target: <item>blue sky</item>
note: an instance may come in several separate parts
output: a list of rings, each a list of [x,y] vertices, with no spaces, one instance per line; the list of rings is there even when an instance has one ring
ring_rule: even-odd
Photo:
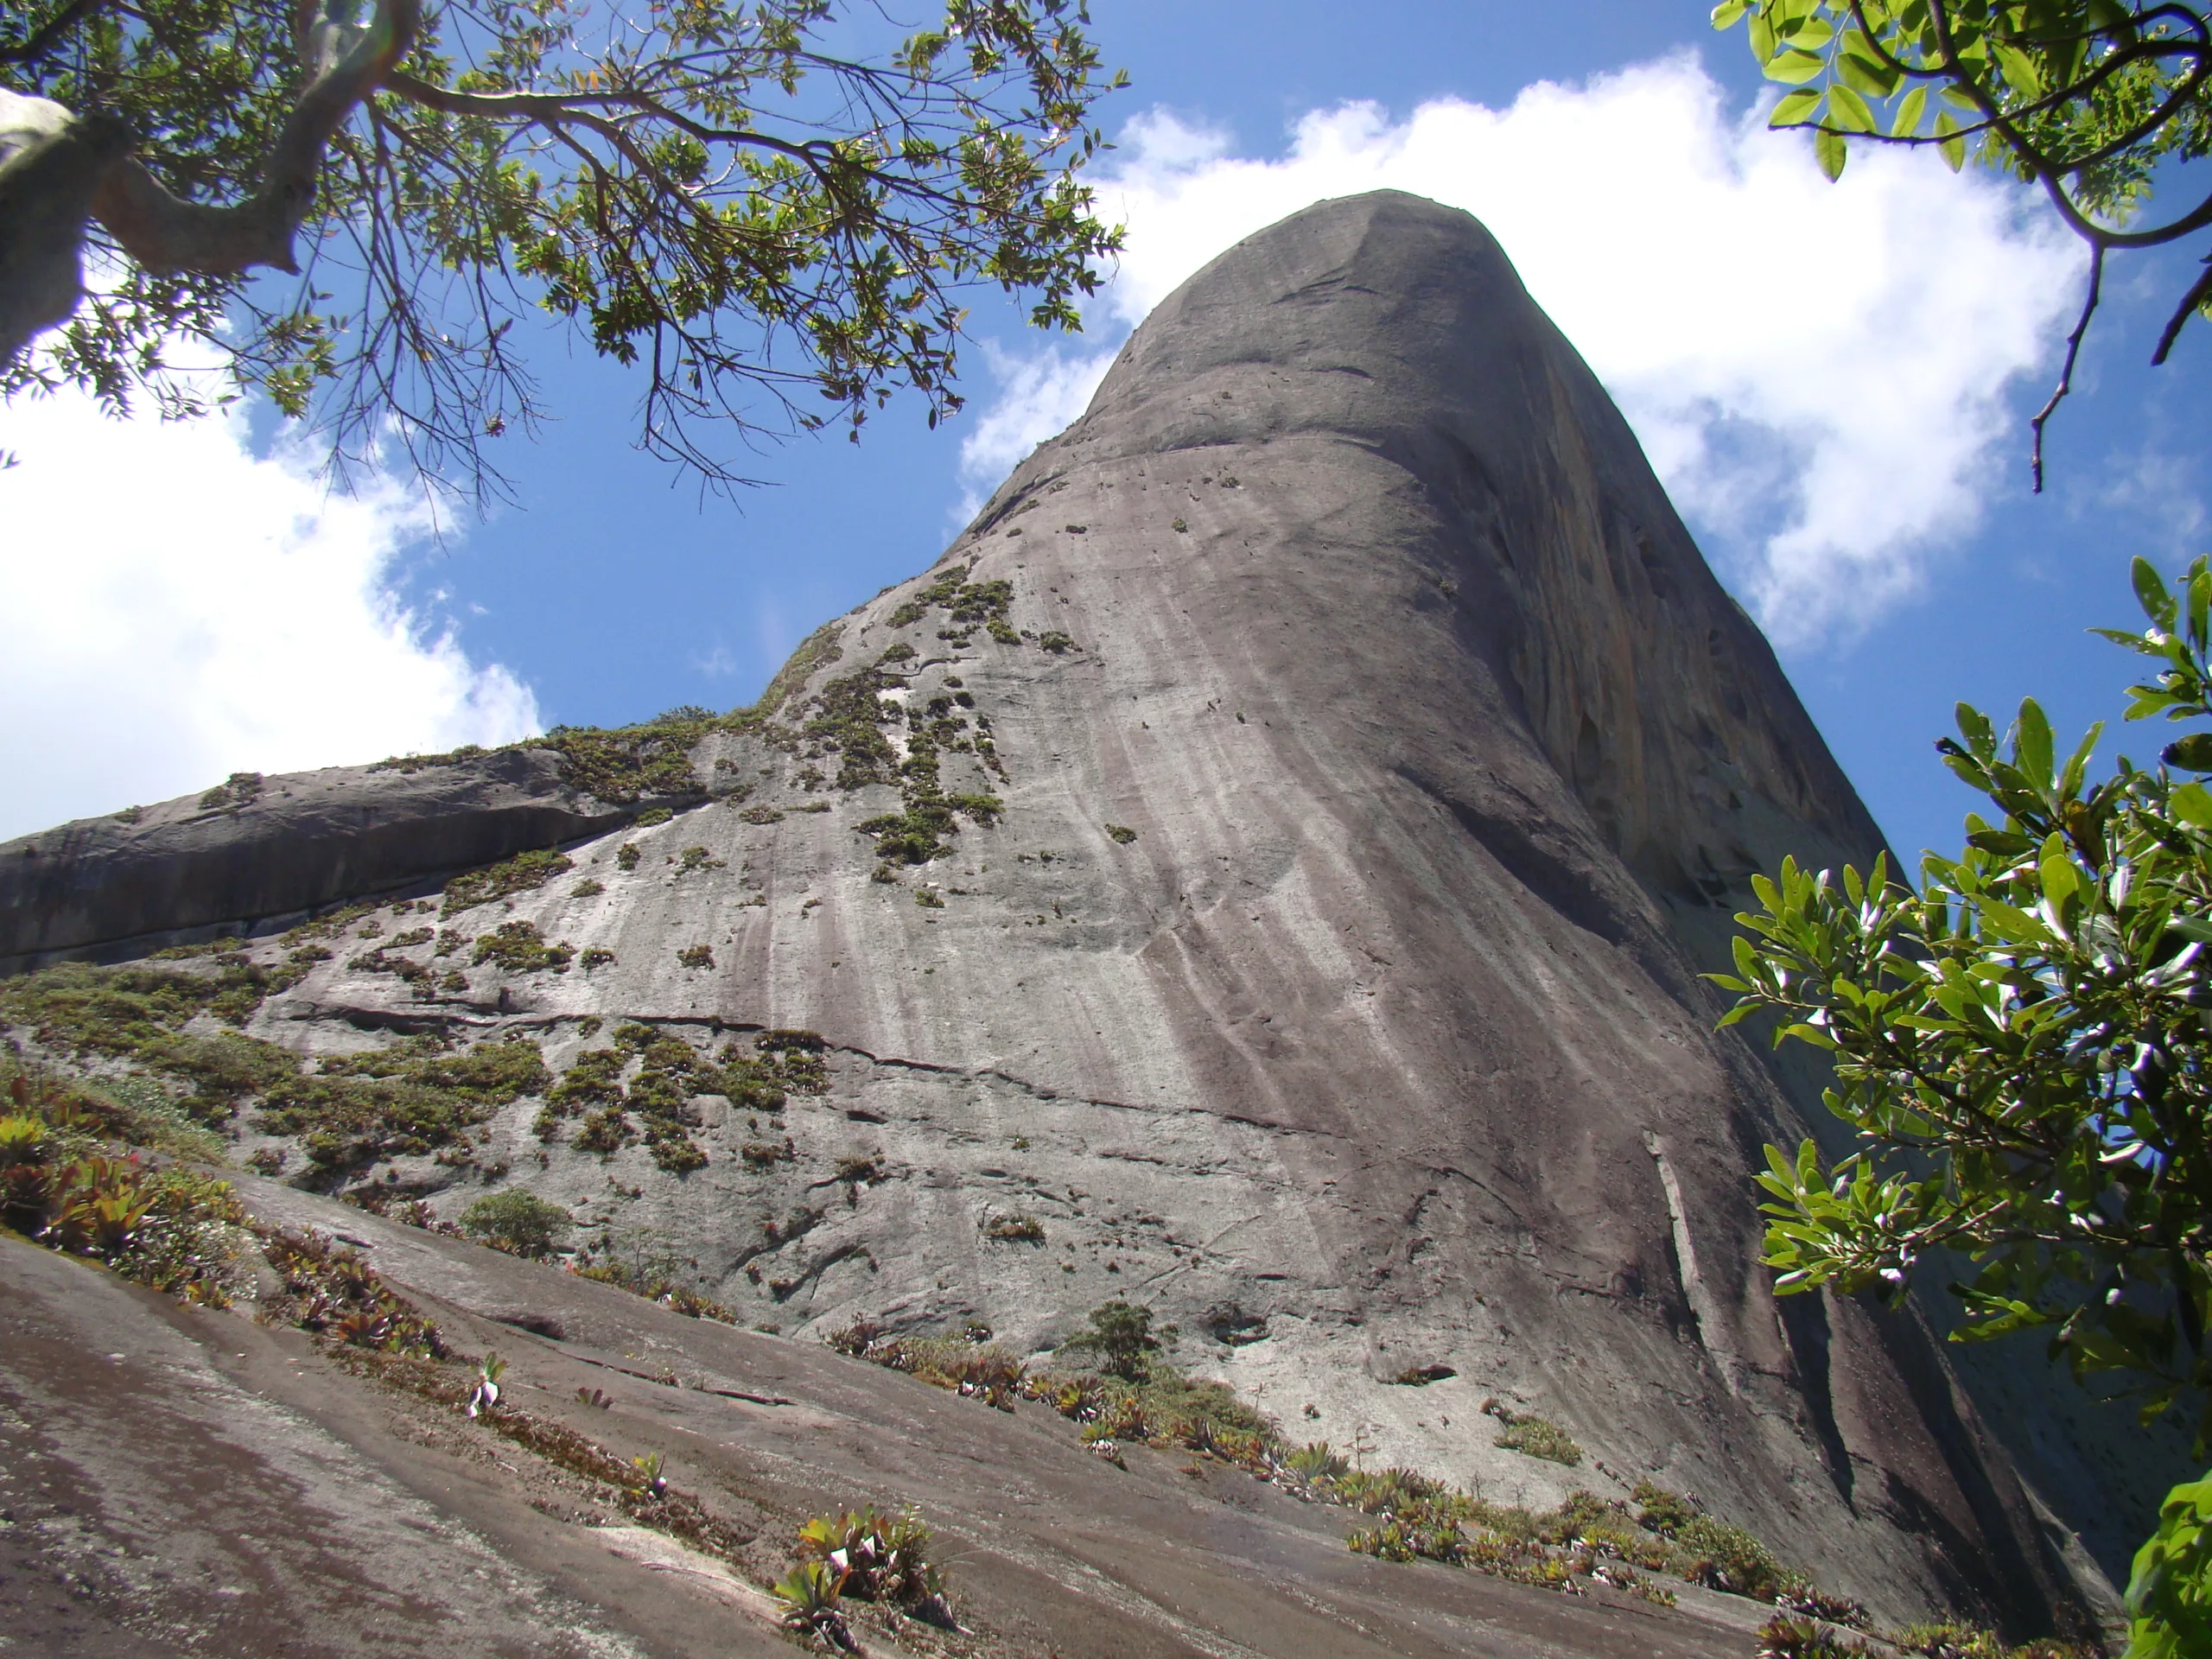
[[[2045,396],[2072,304],[2079,257],[2037,212],[1983,181],[1952,181],[1931,156],[1856,160],[1835,193],[1810,175],[1799,141],[1739,126],[1763,89],[1738,35],[1713,35],[1702,5],[1644,0],[1550,4],[1093,0],[1096,39],[1134,84],[1106,105],[1115,207],[1130,213],[1132,254],[1084,339],[1050,348],[1005,307],[978,306],[963,416],[932,434],[913,404],[878,416],[861,444],[801,439],[757,457],[766,486],[728,504],[629,448],[636,384],[548,330],[531,357],[558,417],[538,442],[502,440],[518,504],[429,540],[400,492],[329,505],[277,463],[251,461],[244,432],[111,431],[49,404],[0,411],[0,442],[25,457],[0,483],[0,511],[32,531],[0,555],[22,613],[48,619],[0,676],[14,709],[0,835],[201,786],[228,771],[337,763],[557,721],[613,724],[682,702],[743,703],[812,626],[926,565],[1010,461],[1066,416],[1142,308],[1235,233],[1237,210],[1276,217],[1318,194],[1389,182],[1463,201],[1492,222],[1537,293],[1623,401],[1719,574],[1766,625],[1813,715],[1897,846],[1954,845],[1967,800],[1932,754],[1957,698],[2003,710],[2033,692],[2064,728],[2113,713],[2126,659],[2082,630],[2129,622],[2128,556],[2178,566],[2202,535],[2208,334],[2193,331],[2164,371],[2146,359],[2190,256],[2123,262],[2051,443],[2050,492],[2027,494],[2025,417]],[[154,477],[217,480],[216,524],[186,531]],[[1894,330],[1907,360],[1882,366]]]

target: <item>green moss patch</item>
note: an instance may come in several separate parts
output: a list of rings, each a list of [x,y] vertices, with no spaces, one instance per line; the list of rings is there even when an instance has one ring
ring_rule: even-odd
[[[471,908],[522,892],[537,890],[557,875],[575,868],[571,860],[557,850],[548,849],[525,851],[504,861],[467,873],[448,882],[443,891],[442,918],[448,918]]]
[[[641,1139],[660,1167],[681,1175],[709,1161],[690,1135],[702,1123],[696,1100],[721,1096],[734,1109],[773,1115],[783,1110],[788,1093],[819,1093],[828,1086],[821,1038],[808,1031],[765,1032],[750,1044],[735,1040],[711,1057],[683,1039],[639,1020],[617,1027],[609,1046],[584,1051],[549,1090],[535,1128],[541,1140],[558,1140],[569,1118],[582,1120],[569,1143],[578,1150],[609,1155]]]
[[[492,931],[477,938],[472,958],[473,965],[492,963],[506,972],[523,973],[543,971],[565,974],[575,954],[574,948],[564,942],[545,941],[535,922],[518,919],[504,923]]]
[[[888,618],[888,626],[901,629],[925,620],[933,608],[950,612],[951,626],[939,636],[957,644],[964,644],[974,626],[984,626],[995,639],[1020,640],[1006,619],[1014,593],[1011,582],[1003,579],[970,583],[973,563],[954,566],[898,607]]]
[[[315,1073],[300,1071],[264,1090],[252,1126],[264,1133],[296,1136],[312,1166],[326,1175],[340,1174],[389,1157],[429,1154],[466,1144],[468,1131],[512,1100],[543,1090],[552,1080],[535,1043],[518,1035],[466,1049],[453,1049],[439,1036],[423,1035],[365,1054],[326,1058]]]
[[[211,787],[199,798],[198,805],[202,810],[234,810],[250,804],[260,796],[265,785],[264,776],[257,772],[233,772],[224,783]]]
[[[1571,1467],[1580,1465],[1584,1451],[1564,1429],[1548,1420],[1537,1415],[1516,1414],[1495,1399],[1484,1401],[1482,1411],[1498,1419],[1503,1426],[1493,1441],[1496,1446]]]

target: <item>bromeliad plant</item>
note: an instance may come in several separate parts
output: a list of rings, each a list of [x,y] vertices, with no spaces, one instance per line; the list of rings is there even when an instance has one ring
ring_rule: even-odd
[[[494,1353],[487,1352],[479,1364],[477,1379],[466,1404],[466,1414],[472,1418],[495,1408],[500,1397],[499,1380],[506,1369],[506,1363]]]
[[[812,1518],[800,1529],[798,1542],[803,1555],[818,1562],[837,1575],[841,1595],[899,1606],[912,1616],[949,1626],[952,1622],[941,1573],[927,1559],[931,1529],[912,1513],[889,1516],[868,1505],[856,1510]]]
[[[855,1646],[840,1603],[846,1597],[899,1609],[908,1616],[957,1630],[940,1571],[927,1560],[931,1530],[912,1512],[893,1517],[865,1505],[857,1510],[811,1518],[800,1528],[798,1541],[802,1559],[786,1578],[772,1586],[788,1628],[818,1637],[834,1647],[851,1651]]]
[[[843,1577],[820,1560],[801,1560],[785,1578],[772,1586],[772,1592],[781,1606],[784,1626],[803,1634],[817,1637],[836,1649],[849,1652],[855,1648],[839,1605]]]
[[[122,1149],[99,1134],[92,1109],[107,1104],[65,1088],[44,1085],[35,1090],[21,1071],[9,1080],[10,1110],[0,1116],[0,1224],[67,1254],[88,1256],[138,1281],[195,1303],[225,1306],[248,1279],[252,1241],[242,1225],[244,1214],[228,1185],[182,1168],[151,1166],[137,1151]]]

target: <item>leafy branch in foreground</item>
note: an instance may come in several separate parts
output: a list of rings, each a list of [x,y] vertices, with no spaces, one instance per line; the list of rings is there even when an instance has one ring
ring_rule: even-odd
[[[2086,296],[2056,390],[2032,422],[2034,487],[2043,487],[2043,429],[2069,390],[2078,353],[2100,300],[2106,254],[2166,245],[2212,226],[2212,192],[2162,215],[2153,211],[2157,187],[2178,188],[2190,199],[2203,184],[2173,168],[2212,152],[2212,11],[2199,4],[2120,4],[2118,0],[1724,0],[1711,14],[1717,29],[1745,23],[1749,44],[1769,79],[1790,86],[1770,115],[1771,126],[1811,128],[1818,162],[1831,180],[1842,175],[1850,140],[1937,149],[1955,172],[1969,156],[2041,188],[2069,228],[2090,247],[2092,261]],[[2163,365],[2190,315],[2212,315],[2212,262],[2177,301],[2152,359]]]
[[[1916,1266],[1938,1250],[1972,1257],[1961,1339],[2044,1326],[2079,1378],[2107,1373],[2142,1393],[2146,1421],[2212,1382],[2204,1352],[2212,1223],[2211,1022],[2212,792],[2169,770],[2212,770],[2212,733],[2183,736],[2150,772],[2122,760],[2104,783],[2085,781],[2100,726],[2061,760],[2044,712],[2026,700],[2001,747],[1986,717],[1961,703],[1958,739],[1938,745],[1954,772],[1992,800],[1999,817],[1969,817],[1967,848],[1957,859],[1926,855],[1917,894],[1891,876],[1885,860],[1836,880],[1786,862],[1778,880],[1755,883],[1763,910],[1742,917],[1734,975],[1713,977],[1739,999],[1726,1019],[1779,1015],[1776,1041],[1802,1040],[1827,1052],[1835,1068],[1827,1106],[1856,1132],[1860,1148],[1831,1169],[1809,1140],[1792,1156],[1769,1147],[1767,1259],[1785,1293],[1827,1284],[1901,1297]],[[2157,681],[2134,689],[2131,717],[2212,715],[2206,650],[2212,578],[2200,559],[2174,599],[2146,563],[2135,567],[2148,629],[2110,636],[2160,661]]]
[[[2178,1405],[2194,1408],[2199,1450],[2212,1438],[2212,1368],[2205,1329],[2212,1297],[2212,791],[2183,774],[2212,772],[2212,731],[2195,730],[2166,745],[2154,770],[2121,759],[2104,782],[2087,780],[2100,726],[2062,760],[2046,715],[2028,699],[2000,745],[1987,717],[1961,703],[1958,737],[1938,745],[1951,769],[1997,808],[1996,819],[1971,815],[1961,856],[1924,855],[1918,893],[1891,876],[1885,857],[1835,880],[1785,861],[1778,880],[1757,879],[1760,912],[1740,915],[1735,974],[1712,976],[1738,998],[1723,1023],[1775,1015],[1775,1043],[1798,1039],[1827,1052],[1834,1068],[1826,1107],[1854,1131],[1857,1149],[1831,1167],[1809,1139],[1794,1154],[1768,1147],[1766,1259],[1783,1294],[1828,1285],[1902,1300],[1919,1267],[1962,1262],[1961,1341],[2040,1327],[2079,1382],[2137,1400],[2145,1425]],[[2134,586],[2149,625],[2139,632],[2098,631],[2158,664],[2153,678],[2132,689],[2127,718],[2212,719],[2212,572],[2200,557],[2172,592],[2147,562],[2135,561]],[[2199,1489],[2179,1487],[2168,1501],[2169,1523],[2137,1562],[2133,1657],[2196,1652],[2183,1629],[2212,1605],[2212,1550],[2201,1544]]]
[[[485,443],[543,412],[511,330],[535,310],[566,320],[602,355],[642,372],[640,445],[721,486],[740,481],[729,441],[864,418],[901,388],[921,393],[931,423],[960,406],[952,387],[967,291],[990,287],[1027,296],[1038,326],[1071,330],[1120,235],[1097,221],[1077,172],[1103,143],[1090,109],[1122,78],[1101,76],[1081,0],[947,0],[941,22],[867,55],[869,16],[823,0],[624,0],[605,11],[561,0],[73,0],[0,14],[0,395],[75,385],[118,410],[143,392],[172,415],[203,412],[209,396],[167,370],[178,341],[227,363],[233,391],[259,390],[290,416],[315,416],[341,469],[393,437],[424,475],[476,493],[499,482]],[[107,274],[84,295],[81,263]]]

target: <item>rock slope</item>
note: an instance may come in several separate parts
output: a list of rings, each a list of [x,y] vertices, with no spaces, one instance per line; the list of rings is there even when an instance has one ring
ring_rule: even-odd
[[[247,1201],[264,1221],[337,1234],[469,1352],[505,1355],[508,1403],[620,1459],[658,1455],[677,1491],[698,1495],[737,1541],[740,1571],[613,1506],[608,1488],[417,1395],[377,1383],[353,1351],[229,1311],[184,1307],[88,1265],[0,1233],[0,1653],[32,1659],[342,1659],[395,1654],[572,1659],[765,1659],[801,1652],[760,1586],[788,1569],[805,1517],[865,1503],[927,1518],[961,1632],[894,1621],[889,1637],[856,1619],[863,1654],[880,1659],[1029,1659],[1046,1653],[1122,1659],[1721,1659],[1753,1652],[1758,1608],[1685,1585],[1671,1609],[1591,1583],[1572,1598],[1468,1572],[1399,1566],[1350,1553],[1341,1536],[1357,1513],[1300,1502],[1230,1466],[1129,1446],[1118,1467],[1085,1452],[1069,1425],[1040,1404],[1002,1413],[824,1349],[689,1319],[613,1288],[247,1180]]]
[[[440,1084],[433,1050],[527,1038],[548,1071],[480,1092],[442,1129],[361,1127],[365,1096],[343,1095],[347,1128],[315,1135],[314,1103],[238,1119],[246,1149],[306,1185],[423,1195],[448,1217],[493,1185],[520,1184],[569,1208],[592,1240],[664,1242],[715,1295],[786,1332],[817,1332],[864,1314],[898,1329],[983,1320],[1020,1344],[1049,1344],[1109,1296],[1143,1301],[1180,1327],[1179,1360],[1228,1379],[1306,1432],[1510,1499],[1660,1478],[1895,1618],[1949,1604],[2032,1625],[2098,1588],[2094,1566],[2021,1480],[1916,1316],[1770,1293],[1746,1184],[1764,1142],[1804,1132],[1787,1082],[1732,1033],[1696,973],[1722,950],[1749,874],[1782,858],[1866,861],[1880,840],[1753,626],[1713,579],[1611,402],[1473,219],[1387,192],[1319,205],[1230,250],[1171,296],[1131,340],[1082,420],[1025,461],[935,567],[818,633],[749,715],[676,727],[690,775],[594,770],[575,748],[434,758],[414,770],[269,780],[256,800],[155,810],[159,834],[72,826],[0,849],[5,955],[18,961],[262,920],[228,972],[259,976],[248,1033],[333,1070]],[[517,847],[524,809],[567,857],[283,937],[272,929],[341,895],[435,893],[435,874]],[[1490,1399],[1562,1425],[1589,1454],[1573,1471],[1496,1446]],[[435,800],[355,874],[352,812]],[[2048,1445],[2038,1454],[2088,1525],[2114,1491]],[[200,896],[219,854],[307,875]]]

